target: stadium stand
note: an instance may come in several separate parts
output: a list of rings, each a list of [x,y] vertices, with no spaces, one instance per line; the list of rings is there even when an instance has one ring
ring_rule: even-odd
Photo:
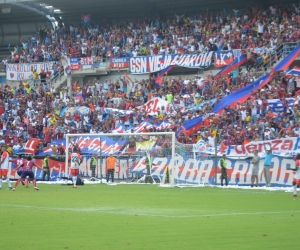
[[[260,89],[255,90],[249,98],[240,103],[225,107],[217,115],[213,112],[217,103],[224,98],[250,85],[258,80],[295,48],[299,40],[299,7],[295,5],[262,9],[251,5],[244,11],[232,10],[217,16],[205,13],[194,16],[177,15],[171,18],[146,19],[127,22],[105,22],[96,25],[80,26],[73,24],[60,25],[55,29],[48,26],[41,27],[38,33],[32,35],[28,41],[23,41],[21,46],[10,48],[11,56],[2,61],[3,65],[11,64],[55,61],[54,73],[43,72],[38,75],[33,72],[33,82],[23,81],[18,87],[0,86],[0,127],[1,131],[0,142],[10,145],[16,155],[30,138],[40,138],[43,142],[40,149],[50,146],[52,140],[63,139],[66,133],[85,133],[137,131],[176,131],[179,142],[187,144],[196,143],[201,139],[213,145],[217,136],[217,142],[226,145],[243,145],[251,141],[290,137],[298,137],[300,133],[299,122],[300,108],[297,104],[300,87],[298,76],[284,72],[275,72],[268,83]],[[222,51],[226,50],[239,50],[248,57],[244,70],[241,66],[236,76],[231,72],[217,77],[212,75],[200,76],[164,76],[158,85],[155,76],[140,80],[132,80],[127,74],[114,81],[96,79],[80,86],[74,81],[72,87],[72,95],[68,97],[67,90],[54,88],[52,80],[62,69],[61,59],[65,57],[75,58],[97,56],[102,61],[113,58],[132,57],[147,55],[170,54],[192,54],[210,51]],[[155,115],[148,113],[144,105],[153,98],[158,98],[165,103]],[[186,131],[184,124],[192,119],[205,116],[200,126]],[[274,104],[271,100],[280,100]],[[164,122],[165,126],[157,126]]]

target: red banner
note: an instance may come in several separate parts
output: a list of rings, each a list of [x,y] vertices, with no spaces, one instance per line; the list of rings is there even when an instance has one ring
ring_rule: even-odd
[[[128,58],[111,58],[110,61],[110,69],[124,69],[129,68],[129,62]]]

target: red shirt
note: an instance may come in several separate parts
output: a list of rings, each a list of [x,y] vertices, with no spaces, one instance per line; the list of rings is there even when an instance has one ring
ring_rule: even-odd
[[[14,60],[17,61],[19,60],[19,54],[17,52],[14,56]]]
[[[33,167],[36,166],[38,166],[31,160],[32,161],[24,160],[23,164],[22,164],[24,172],[25,171],[32,171]]]
[[[44,137],[46,142],[49,143],[50,143],[51,139],[51,134],[49,133],[45,133]]]

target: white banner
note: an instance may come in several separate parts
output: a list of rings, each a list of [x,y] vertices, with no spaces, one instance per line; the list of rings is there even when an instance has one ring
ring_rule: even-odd
[[[225,154],[229,157],[237,157],[246,158],[253,155],[253,150],[258,150],[259,155],[264,157],[265,152],[264,148],[264,144],[266,145],[266,149],[269,150],[271,146],[273,155],[285,157],[290,157],[296,155],[300,152],[300,137],[296,138],[297,137],[288,138],[278,139],[266,141],[253,141],[245,145],[220,146],[217,147],[217,154],[220,155]],[[215,154],[215,148],[210,146],[204,141],[200,140],[197,144],[194,145],[194,151],[207,154]]]
[[[196,159],[187,157],[186,159],[180,155],[176,155],[175,160],[176,164],[175,169],[175,180],[177,183],[200,184],[215,184],[215,175],[216,171],[215,166],[215,158],[200,158]],[[250,159],[227,159],[227,172],[229,185],[250,185],[253,165]],[[282,187],[291,186],[294,175],[292,171],[288,169],[294,164],[294,160],[278,156],[272,157],[272,165],[270,170],[271,182],[272,186],[280,186]],[[152,175],[158,176],[162,179],[166,167],[170,162],[170,158],[162,157],[154,157],[153,160],[154,167],[152,167]],[[136,172],[142,174],[146,174],[146,169],[145,158],[142,158],[133,168],[132,172]],[[259,184],[264,186],[265,182],[263,175],[263,159],[259,163]],[[220,168],[218,167],[217,170],[217,183],[220,184]],[[220,166],[220,156],[217,159],[217,165]]]
[[[42,70],[45,71],[51,71],[53,74],[53,67],[55,63],[56,62],[47,62],[43,63],[23,64],[9,64],[7,65],[6,78],[8,80],[17,81],[21,81],[31,79],[33,75],[33,70],[36,70],[39,74]]]
[[[143,105],[136,108],[139,110],[145,110],[148,115],[153,115],[157,114],[157,111],[161,111],[162,107],[164,107],[167,113],[172,105],[173,104],[168,103],[167,101],[163,99],[158,97],[155,97]]]

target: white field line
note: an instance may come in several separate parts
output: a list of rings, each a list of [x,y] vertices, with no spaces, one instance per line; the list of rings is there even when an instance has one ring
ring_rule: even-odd
[[[256,215],[262,215],[283,214],[296,213],[300,213],[300,210],[296,211],[280,211],[258,212],[252,212],[230,213],[213,213],[201,214],[179,215],[172,215],[168,214],[168,209],[164,209],[164,211],[159,209],[155,210],[147,209],[140,208],[140,209],[135,208],[131,208],[117,207],[119,208],[111,207],[85,208],[70,208],[54,207],[32,206],[27,205],[5,204],[0,204],[0,207],[5,207],[27,209],[35,209],[47,211],[67,211],[76,212],[99,213],[108,214],[127,215],[144,216],[155,217],[176,218],[180,218],[213,217],[235,216]],[[186,214],[192,211],[180,210],[177,211]]]

